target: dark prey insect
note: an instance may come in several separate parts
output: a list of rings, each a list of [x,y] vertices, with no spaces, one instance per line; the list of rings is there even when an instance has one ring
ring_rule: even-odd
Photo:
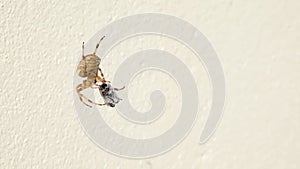
[[[97,82],[100,82],[104,84],[107,84],[111,81],[106,81],[104,77],[104,75],[100,67],[99,67],[101,59],[96,55],[97,49],[98,49],[101,42],[105,37],[104,35],[98,42],[94,51],[92,54],[84,55],[84,43],[83,41],[82,48],[82,59],[79,63],[77,68],[77,72],[80,77],[87,78],[87,79],[83,81],[83,83],[78,85],[76,88],[79,97],[81,102],[86,105],[86,106],[91,107],[90,105],[83,101],[83,99],[85,99],[89,102],[93,104],[101,106],[104,105],[112,105],[110,104],[106,104],[106,101],[104,104],[96,103],[93,101],[84,96],[81,92],[82,91],[90,87],[95,89],[95,88],[100,90],[100,85],[97,84]],[[99,70],[101,77],[97,74]],[[125,89],[123,88],[121,89],[114,89],[116,90],[120,90]],[[107,97],[109,95],[102,95]],[[112,102],[116,104],[118,102]],[[112,91],[114,94],[113,90]]]
[[[105,105],[107,105],[111,107],[115,107],[116,104],[121,100],[123,99],[119,98],[115,91],[118,91],[124,89],[125,87],[118,89],[119,88],[114,88],[108,83],[103,83],[102,85],[101,83],[99,90],[101,95],[104,99]]]

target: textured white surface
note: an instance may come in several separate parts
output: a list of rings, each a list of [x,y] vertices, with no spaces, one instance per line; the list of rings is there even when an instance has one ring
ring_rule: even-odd
[[[0,98],[1,102],[0,117],[1,138],[0,143],[0,168],[105,168],[109,169],[160,168],[180,169],[185,168],[228,168],[232,169],[245,168],[253,169],[270,168],[279,169],[283,168],[296,169],[300,168],[300,94],[300,52],[299,48],[300,30],[300,2],[296,0],[262,0],[247,1],[229,0],[207,1],[175,1],[163,2],[159,0],[151,1],[112,1],[108,0],[94,1],[66,1],[18,0],[6,1],[2,0],[0,6],[1,45],[0,52]],[[198,147],[197,143],[210,103],[209,84],[205,73],[201,67],[191,65],[192,71],[196,72],[197,80],[203,99],[200,116],[191,133],[180,145],[165,155],[145,160],[132,160],[116,157],[100,149],[86,137],[74,112],[72,89],[73,73],[82,41],[86,41],[99,29],[112,21],[121,17],[144,12],[161,12],[176,16],[191,23],[204,33],[214,46],[224,67],[227,85],[227,99],[225,112],[221,124],[211,140],[205,144]],[[172,45],[179,45],[157,37],[141,37],[143,40],[132,39],[116,48],[110,55],[111,59],[103,61],[103,69],[108,78],[113,77],[113,73],[118,64],[116,60],[126,56],[126,52],[133,52],[137,49],[152,47],[173,50]],[[160,128],[166,129],[176,118],[176,113],[167,115],[159,122],[151,126],[141,127],[128,124],[112,110],[103,116],[119,132],[132,137],[145,137],[157,135]],[[143,100],[152,87],[144,90],[138,86],[156,83],[155,78],[146,73],[135,79],[132,85],[140,91],[130,96],[137,109],[148,109],[148,100]],[[187,64],[193,64],[191,56],[181,49],[176,54],[186,54]],[[179,92],[171,89],[170,102],[177,103],[175,99]],[[165,84],[177,88],[165,75],[158,74],[156,76],[171,82]]]

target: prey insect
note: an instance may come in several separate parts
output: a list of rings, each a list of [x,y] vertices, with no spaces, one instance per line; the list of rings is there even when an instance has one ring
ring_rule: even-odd
[[[104,99],[105,105],[107,105],[111,107],[115,107],[116,104],[121,100],[123,99],[119,98],[115,91],[123,90],[125,87],[118,89],[119,88],[114,88],[108,83],[102,83],[100,86],[99,90],[101,95]]]
[[[84,43],[83,41],[82,48],[82,59],[79,63],[77,67],[77,72],[80,77],[85,78],[87,79],[83,80],[82,84],[77,85],[76,89],[80,100],[82,103],[89,107],[93,107],[85,102],[84,103],[84,99],[88,101],[89,103],[100,106],[107,105],[111,107],[113,107],[121,100],[116,94],[114,91],[116,91],[124,89],[124,87],[119,89],[115,88],[112,88],[110,84],[109,85],[110,81],[107,81],[104,77],[104,75],[100,67],[99,67],[101,60],[96,54],[97,51],[101,42],[105,37],[104,35],[98,42],[94,51],[92,54],[84,55]],[[104,99],[105,103],[97,103],[89,99],[80,92],[88,88],[100,89],[99,90],[101,95]],[[109,88],[106,88],[103,86],[110,86]],[[96,83],[100,83],[98,82],[103,83],[100,85]],[[101,76],[98,75],[99,71]],[[105,92],[102,90],[105,88]]]

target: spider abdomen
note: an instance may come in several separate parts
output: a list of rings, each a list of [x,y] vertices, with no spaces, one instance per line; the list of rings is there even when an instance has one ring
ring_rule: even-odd
[[[86,77],[90,75],[91,74],[96,74],[98,70],[98,69],[101,59],[97,56],[93,54],[89,55],[88,55],[83,59],[82,59],[78,65],[77,70],[79,76],[82,77]]]

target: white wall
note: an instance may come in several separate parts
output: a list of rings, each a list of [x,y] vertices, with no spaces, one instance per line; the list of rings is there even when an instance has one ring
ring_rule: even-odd
[[[293,169],[300,168],[300,96],[300,52],[299,48],[300,30],[300,2],[296,0],[257,0],[249,1],[227,0],[207,1],[201,0],[177,1],[112,1],[108,0],[94,1],[70,1],[16,0],[6,1],[2,0],[0,6],[1,37],[0,60],[0,101],[0,126],[1,130],[0,153],[0,168],[105,168],[109,169],[162,168],[178,169],[187,168],[257,169],[266,168],[280,169],[285,168]],[[110,154],[97,147],[83,132],[73,107],[73,73],[81,48],[81,42],[89,39],[102,27],[119,18],[145,12],[156,12],[174,15],[187,21],[195,26],[210,40],[218,54],[225,72],[227,87],[227,96],[225,112],[221,123],[213,137],[204,145],[196,145],[209,109],[210,101],[210,87],[205,73],[202,68],[194,69],[203,99],[200,115],[196,124],[186,139],[173,150],[159,157],[143,160],[124,159]],[[109,55],[110,59],[103,61],[103,69],[108,79],[112,78],[118,59],[137,49],[152,47],[172,50],[172,45],[178,45],[170,40],[152,36],[144,36],[123,43]],[[153,136],[169,127],[176,118],[176,113],[168,114],[152,126],[138,126],[127,123],[110,109],[108,113],[103,115],[110,125],[119,132],[130,137]],[[136,108],[149,109],[149,101],[143,99],[156,81],[147,79],[147,75],[169,78],[156,72],[137,78],[132,85],[138,88],[138,92],[132,93],[131,98]],[[170,86],[176,97],[177,92],[175,82],[162,83],[162,89]],[[170,110],[178,102],[170,97]],[[184,49],[174,52],[185,55]],[[141,86],[151,86],[144,91]],[[187,53],[186,58],[191,57]]]

